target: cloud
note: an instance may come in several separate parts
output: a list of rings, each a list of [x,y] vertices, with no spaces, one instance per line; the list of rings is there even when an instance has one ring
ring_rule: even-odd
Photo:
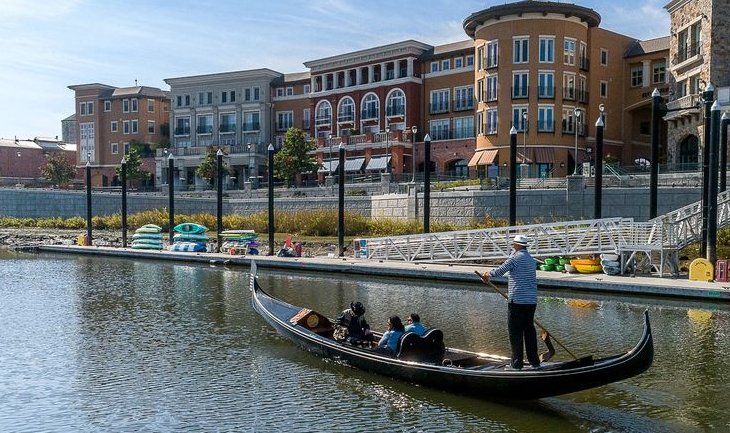
[[[2,0],[3,20],[18,18],[23,18],[44,19],[57,18],[68,14],[83,2],[83,0],[55,0],[51,1],[35,0],[31,1],[25,0]]]

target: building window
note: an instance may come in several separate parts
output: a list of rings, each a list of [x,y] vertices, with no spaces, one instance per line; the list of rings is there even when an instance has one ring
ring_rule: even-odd
[[[498,41],[492,41],[487,44],[487,57],[486,68],[498,67]]]
[[[459,87],[454,89],[455,96],[454,107],[454,111],[472,110],[474,107],[473,100],[474,102],[474,90],[473,86],[467,86],[463,87]]]
[[[283,97],[284,95],[284,88],[280,87],[278,88],[276,88],[276,96],[279,97]]]
[[[476,115],[477,129],[477,134],[479,135],[483,135],[484,133],[484,114],[482,111],[478,111]]]
[[[438,72],[438,68],[439,66],[438,62],[431,62],[431,65],[430,70],[432,73],[437,72]]]
[[[643,65],[641,64],[631,65],[631,87],[643,87]]]
[[[128,142],[124,142],[123,145],[123,150],[125,155],[128,155],[130,150],[130,143]]]
[[[525,72],[513,72],[513,77],[512,98],[527,98],[528,96],[529,73]]]
[[[650,135],[650,122],[648,121],[641,121],[639,125],[639,133],[642,135]]]
[[[111,132],[114,133],[118,132],[118,122],[116,121],[111,121]]]
[[[497,88],[498,80],[498,75],[491,75],[486,77],[486,101],[496,101],[498,98],[498,86]]]
[[[575,132],[576,122],[576,118],[574,114],[574,108],[563,108],[562,113],[562,132],[571,134]],[[583,116],[583,112],[579,110],[579,115],[578,119],[579,123]],[[583,129],[581,125],[578,125],[578,130],[579,132]]]
[[[155,132],[155,121],[147,121],[148,133],[150,134],[154,134]]]
[[[458,69],[463,67],[463,59],[462,57],[458,57],[454,59],[454,66],[457,70]]]
[[[181,107],[182,105],[182,95],[177,95],[176,100],[176,105],[177,107]]]
[[[197,117],[197,125],[196,134],[213,134],[213,117],[211,113],[207,115],[202,115]]]
[[[285,131],[293,126],[293,111],[282,111],[276,113],[277,119],[277,131]]]
[[[332,110],[331,105],[329,101],[323,100],[317,104],[315,112],[315,126],[319,127],[331,125],[331,114]],[[319,133],[322,131],[318,131],[318,135]]]
[[[498,113],[497,109],[489,109],[486,113],[486,134],[497,134],[498,128],[498,118],[497,113]]]
[[[228,92],[226,91],[222,91],[221,94],[221,103],[227,103],[228,101]]]
[[[541,71],[538,75],[538,98],[554,98],[554,72]]]
[[[600,97],[606,98],[607,96],[607,92],[608,82],[606,81],[600,81],[600,86],[599,91]]]
[[[376,95],[372,93],[370,93],[362,100],[361,105],[361,120],[373,120],[377,121],[380,117],[379,108],[379,101]]]
[[[130,134],[130,121],[128,120],[124,120],[123,123],[123,134]]]
[[[514,38],[513,41],[513,63],[518,64],[527,63],[529,59],[529,38]]]
[[[234,103],[236,100],[236,94],[235,90],[231,90],[230,92],[229,90],[229,98],[231,103]]]
[[[180,136],[185,135],[190,135],[190,117],[182,117],[180,118],[176,118],[176,127],[173,134]]]
[[[184,95],[185,101],[185,105],[186,107],[190,106],[190,96],[191,95],[188,94]]]
[[[131,119],[131,133],[134,134],[138,133],[138,121],[137,119],[133,119],[132,121]]]
[[[523,115],[528,112],[528,107],[524,106],[513,106],[512,124],[518,132],[523,132],[527,130],[528,123]]]
[[[467,55],[466,58],[466,67],[470,67],[474,66],[474,55]]]
[[[472,116],[466,117],[454,118],[454,125],[453,138],[456,139],[465,138],[469,138],[474,137],[474,117]]]
[[[442,70],[444,71],[449,70],[451,69],[450,64],[451,66],[450,60],[447,59],[442,61]]]
[[[292,96],[294,94],[293,87],[287,87],[286,90],[286,96]]]
[[[93,115],[94,113],[94,102],[90,101],[88,102],[87,103],[87,115]]]
[[[554,51],[555,37],[541,37],[539,40],[539,63],[554,63]]]
[[[441,140],[445,140],[449,139],[449,119],[441,119],[437,120],[430,120],[430,129],[429,133],[433,141]]]
[[[257,111],[252,111],[250,112],[244,112],[243,115],[244,116],[243,121],[243,132],[260,131],[260,113]]]
[[[148,99],[147,102],[148,102],[147,107],[147,112],[149,113],[153,113],[155,110],[155,100],[151,99]]]
[[[235,133],[237,128],[237,120],[236,113],[222,113],[219,117],[219,132],[224,134],[229,133]]]
[[[79,106],[79,113],[82,117],[83,116],[87,115],[87,107],[86,102],[81,102]]]
[[[485,46],[483,45],[484,46],[479,46],[477,49],[477,54],[478,70],[482,70],[484,69],[485,61]]]
[[[396,89],[388,95],[386,102],[386,115],[392,117],[399,116],[397,117],[405,116],[405,105],[406,101],[404,92],[399,89]]]
[[[666,63],[663,59],[662,61],[655,62],[653,66],[653,83],[664,83],[666,80]]]
[[[608,65],[608,50],[601,48],[600,53],[600,57],[601,65],[606,66]]]
[[[303,130],[309,130],[311,127],[311,112],[309,108],[303,110],[302,127]]]
[[[569,65],[575,65],[575,52],[576,40],[566,39],[564,41],[564,64]]]
[[[112,144],[111,142],[111,154],[115,154],[114,155],[118,154],[118,144],[117,142],[113,142]]]
[[[111,111],[111,101],[104,101],[104,111],[107,112]]]
[[[255,101],[259,101],[260,99],[260,88],[258,87],[254,87],[252,88],[253,94],[253,100]]]
[[[305,94],[309,94],[311,89],[310,84],[304,84],[303,87],[303,93]]]
[[[430,96],[430,114],[444,113],[449,111],[449,89],[443,89],[431,91]]]
[[[138,112],[138,100],[137,98],[133,98],[132,100],[131,98],[131,111],[134,112]]]
[[[587,44],[584,42],[580,42],[580,69],[587,71],[589,70],[589,61],[587,57]]]
[[[554,108],[551,106],[542,106],[538,108],[538,132],[554,132]]]
[[[124,99],[122,102],[123,108],[123,113],[129,113],[130,109],[130,102],[128,99]]]
[[[575,86],[575,82],[576,78],[574,74],[569,74],[567,73],[563,75],[563,99],[572,100],[576,100]]]

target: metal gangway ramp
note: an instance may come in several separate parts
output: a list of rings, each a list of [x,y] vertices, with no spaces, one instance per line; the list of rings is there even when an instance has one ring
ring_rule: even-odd
[[[584,220],[458,231],[385,237],[359,240],[359,257],[377,260],[448,262],[506,259],[511,251],[511,239],[517,233],[526,235],[530,240],[528,247],[534,257],[590,255],[613,253],[621,255],[622,272],[627,265],[641,259],[662,277],[666,269],[675,276],[678,272],[678,252],[683,248],[701,240],[702,211],[701,202],[696,202],[646,222],[637,222],[629,218],[609,218],[594,220]],[[718,229],[730,224],[730,192],[718,193]]]

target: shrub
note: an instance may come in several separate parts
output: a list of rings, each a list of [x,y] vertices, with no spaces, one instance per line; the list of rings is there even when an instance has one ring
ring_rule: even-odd
[[[366,196],[368,195],[366,190],[362,189],[349,189],[345,191],[345,195],[348,196]]]

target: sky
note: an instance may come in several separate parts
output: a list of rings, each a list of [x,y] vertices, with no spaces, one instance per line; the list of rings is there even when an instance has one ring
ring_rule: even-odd
[[[260,68],[269,68],[283,73],[306,72],[303,62],[410,39],[433,45],[439,45],[468,39],[462,28],[462,21],[472,13],[506,2],[490,0],[388,0],[282,0],[272,1],[234,0],[175,0],[0,0],[0,97],[0,138],[61,137],[61,120],[74,113],[74,95],[68,85],[98,83],[121,87],[144,85],[170,90],[163,79],[175,77]],[[639,39],[648,39],[669,35],[669,16],[663,8],[668,0],[583,0],[576,3],[596,10],[602,17],[601,27]]]

